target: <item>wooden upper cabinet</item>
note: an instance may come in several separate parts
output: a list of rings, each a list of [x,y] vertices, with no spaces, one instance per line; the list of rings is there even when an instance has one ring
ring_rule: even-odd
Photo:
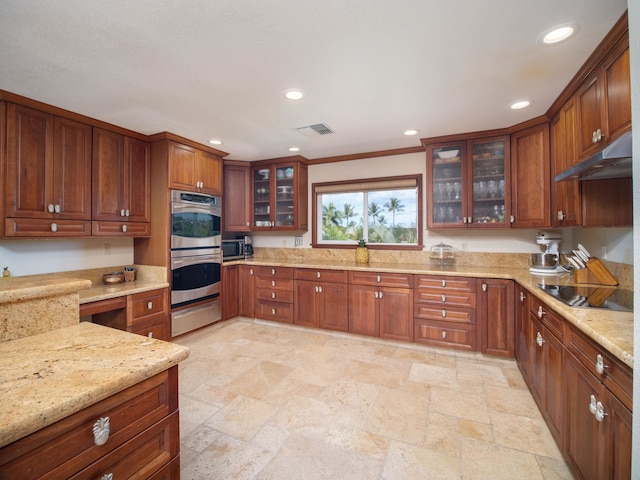
[[[616,45],[604,60],[585,80],[577,90],[575,95],[578,117],[577,136],[577,159],[582,160],[599,151],[610,142],[631,129],[631,104],[630,71],[628,36],[623,41]]]
[[[252,163],[251,173],[252,177],[251,199],[252,211],[252,230],[281,230],[308,231],[308,170],[306,159],[302,161],[289,158],[273,162],[261,161]]]
[[[195,191],[213,195],[222,195],[222,159],[208,152],[170,140],[168,144],[169,170],[169,188],[188,191]]]
[[[554,181],[555,176],[573,166],[577,160],[576,151],[576,111],[574,99],[572,97],[551,122],[551,171],[552,197],[551,202],[552,208],[551,217],[552,227],[559,227],[580,226],[582,222],[581,195],[580,182],[576,179],[559,182]]]
[[[113,132],[94,127],[93,138],[93,221],[140,222],[150,222],[150,148],[148,143]]]
[[[91,127],[74,121],[58,117],[26,107],[9,103],[7,107],[7,197],[6,217],[28,218],[90,220],[91,216]]]
[[[251,188],[250,165],[243,161],[244,165],[239,165],[238,162],[232,164],[225,162],[224,169],[224,189],[223,194],[224,198],[223,207],[224,205],[223,227],[225,231],[250,231],[251,225],[251,211],[250,196]]]
[[[550,203],[551,193],[549,148],[549,123],[546,122],[511,134],[511,170],[512,202],[511,209],[513,217],[512,227],[527,228],[549,227],[551,225],[550,214],[551,207]]]

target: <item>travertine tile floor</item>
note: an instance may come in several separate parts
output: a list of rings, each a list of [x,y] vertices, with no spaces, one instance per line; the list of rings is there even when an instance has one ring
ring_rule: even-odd
[[[530,394],[514,361],[427,347],[240,318],[220,323],[176,340],[191,348],[191,354],[179,369],[181,440],[181,479],[399,479],[568,479],[572,477]]]

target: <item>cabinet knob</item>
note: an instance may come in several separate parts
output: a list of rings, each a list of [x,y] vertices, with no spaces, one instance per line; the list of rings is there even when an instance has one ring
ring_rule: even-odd
[[[446,280],[442,279],[441,282],[442,287],[446,287]]]
[[[602,422],[608,414],[604,411],[604,406],[599,400],[596,405],[596,411],[594,415],[597,422]]]
[[[93,428],[94,443],[98,446],[104,445],[107,441],[109,437],[110,431],[110,421],[109,417],[103,417],[105,418],[100,418],[94,423]]]
[[[465,224],[467,223],[467,217],[465,216],[464,215],[462,219],[464,225]]]
[[[322,293],[323,291],[322,287],[320,286],[317,288],[319,289],[319,293]]]
[[[125,217],[125,210],[123,209],[120,210],[120,215],[121,217]]]
[[[276,298],[276,293],[274,292],[271,293],[271,298],[274,299]]]
[[[510,217],[510,223],[513,223],[511,224],[515,223],[515,218],[512,214]]]
[[[447,333],[444,329],[441,334],[443,339],[446,339]]]
[[[316,275],[317,279],[320,279],[321,277],[321,272],[318,271]]]
[[[540,332],[537,332],[536,338],[536,342],[539,347],[542,347],[545,342],[546,342],[543,338]]]
[[[443,309],[441,312],[442,313],[442,317],[445,318],[446,318],[446,314],[447,314],[446,310]]]
[[[590,400],[589,409],[591,414],[595,415],[597,408],[597,403],[596,399],[594,395],[592,395],[590,396]]]
[[[271,284],[273,288],[274,287],[275,287],[276,284],[275,280],[272,280]]]
[[[125,210],[125,216],[128,217],[130,216],[130,212],[127,208],[127,210]]]
[[[604,360],[601,354],[597,354],[596,358],[595,369],[597,373],[602,375],[605,371],[605,369],[609,368],[608,366],[604,364]]]
[[[274,275],[276,274],[274,273],[276,273],[274,268],[271,269],[271,274]]]
[[[526,298],[525,294],[521,290],[520,295],[520,301],[523,302]]]
[[[153,332],[151,331],[150,332],[149,331],[147,335],[148,337],[149,338],[153,338]]]
[[[382,299],[383,297],[383,292],[379,292],[379,299]]]
[[[58,228],[57,224],[56,223],[52,223],[50,227],[51,231],[53,232],[57,232]]]
[[[56,204],[54,207],[54,211],[59,214],[61,212],[61,208],[59,204]]]
[[[379,275],[377,275],[377,283],[380,283],[381,281],[381,276]]]
[[[254,275],[254,272],[252,268],[249,269],[249,274],[252,275]]]
[[[246,227],[250,227],[250,222],[246,222]]]
[[[273,307],[271,311],[272,315],[276,315],[276,309],[274,308]]]
[[[101,478],[100,476],[100,480],[113,480],[113,473],[108,473],[106,474],[104,474]]]
[[[472,224],[473,222],[473,218],[474,217],[470,216],[468,217],[467,218],[467,223]]]
[[[543,310],[542,306],[539,306],[537,314],[538,318],[543,318],[544,314],[544,310]]]
[[[315,286],[315,292],[318,293],[319,289],[318,291],[319,287],[317,286]]]
[[[48,204],[47,209],[49,213],[54,213],[55,209],[54,210],[54,205],[52,204]]]
[[[442,302],[445,303],[446,303],[446,295],[442,295],[441,298]]]
[[[377,291],[375,292],[374,293],[374,298],[377,299],[379,298],[379,295]]]
[[[482,286],[482,290],[483,292],[487,292],[488,286],[487,284],[483,283]]]
[[[592,134],[592,143],[595,144],[599,142],[603,139],[604,135],[601,129],[596,129]]]
[[[150,300],[147,304],[147,306],[148,310],[152,310],[153,306],[153,302],[151,301]]]
[[[127,232],[127,225],[122,225],[122,232],[125,233]]]
[[[566,216],[563,211],[561,211],[561,210],[557,212],[557,217],[559,221],[563,221],[564,220]]]

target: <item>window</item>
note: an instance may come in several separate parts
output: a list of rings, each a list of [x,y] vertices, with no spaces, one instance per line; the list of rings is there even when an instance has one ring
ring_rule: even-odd
[[[313,242],[314,246],[353,246],[360,239],[365,239],[369,247],[386,246],[397,248],[422,248],[421,208],[421,175],[406,177],[395,177],[342,182],[313,184],[314,200],[313,210],[314,214]]]

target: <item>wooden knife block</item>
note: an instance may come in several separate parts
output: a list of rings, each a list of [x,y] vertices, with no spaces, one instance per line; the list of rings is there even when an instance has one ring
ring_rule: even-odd
[[[574,281],[577,283],[585,283],[607,285],[615,286],[619,283],[617,279],[602,263],[598,258],[591,258],[586,264],[586,268],[577,270],[574,270]]]

